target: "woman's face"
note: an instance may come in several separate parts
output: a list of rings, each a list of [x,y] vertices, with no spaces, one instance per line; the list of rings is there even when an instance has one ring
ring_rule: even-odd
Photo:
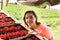
[[[25,20],[28,26],[31,27],[36,24],[36,20],[35,16],[31,13],[27,13],[25,17]]]

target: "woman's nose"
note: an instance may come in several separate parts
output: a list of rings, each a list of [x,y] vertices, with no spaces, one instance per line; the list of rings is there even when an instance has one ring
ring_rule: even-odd
[[[28,21],[31,21],[30,17],[29,19],[28,17]]]

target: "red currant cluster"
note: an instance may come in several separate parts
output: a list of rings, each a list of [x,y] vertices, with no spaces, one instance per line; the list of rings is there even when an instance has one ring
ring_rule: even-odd
[[[20,40],[41,40],[38,38],[34,35],[30,35],[27,37]]]
[[[12,39],[25,36],[28,34],[28,30],[27,30],[23,27],[20,25],[21,26],[17,25],[10,25],[12,26],[0,27],[0,38],[5,40],[10,39]]]
[[[3,13],[0,13],[0,26],[6,26],[8,24],[9,25],[10,24],[14,24],[16,22],[10,17],[6,17],[8,16]]]
[[[4,18],[8,15],[5,15],[2,11],[0,14],[0,18]]]
[[[0,13],[0,38],[4,40],[14,39],[15,38],[26,36],[28,34],[28,30],[26,30],[23,26],[19,24],[15,24],[15,21],[10,17],[6,17],[8,16],[3,13]]]

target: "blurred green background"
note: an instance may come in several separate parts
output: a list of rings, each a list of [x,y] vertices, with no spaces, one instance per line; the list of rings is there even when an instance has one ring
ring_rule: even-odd
[[[6,13],[11,15],[12,17],[17,19],[20,23],[24,25],[23,18],[25,11],[30,10],[34,10],[38,17],[38,21],[46,25],[50,25],[49,26],[51,29],[53,33],[54,40],[60,40],[60,11],[56,10],[53,10],[45,9],[45,5],[47,4],[43,4],[40,6],[30,6],[20,5],[12,4],[8,4],[8,6],[3,6],[3,9]]]

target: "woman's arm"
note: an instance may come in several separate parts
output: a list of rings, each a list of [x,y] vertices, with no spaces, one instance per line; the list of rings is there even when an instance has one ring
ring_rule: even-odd
[[[51,30],[48,28],[44,30],[44,36],[49,40],[53,40],[53,36]]]

